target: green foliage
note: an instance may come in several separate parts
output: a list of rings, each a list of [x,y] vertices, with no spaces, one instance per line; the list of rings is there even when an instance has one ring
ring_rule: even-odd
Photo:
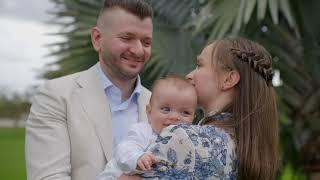
[[[248,36],[258,41],[262,44],[271,52],[274,57],[274,64],[276,68],[280,70],[283,84],[276,89],[279,96],[280,114],[280,134],[282,150],[282,158],[285,165],[290,162],[290,170],[286,167],[282,179],[291,178],[299,179],[303,177],[299,175],[293,175],[296,173],[288,173],[296,171],[302,173],[306,173],[307,168],[315,168],[319,165],[319,161],[315,160],[315,155],[311,150],[317,147],[316,139],[320,136],[319,132],[320,128],[320,98],[319,89],[320,85],[319,81],[320,57],[319,55],[320,51],[320,32],[320,27],[317,18],[318,14],[317,10],[320,6],[319,1],[314,1],[302,2],[298,1],[290,1],[296,23],[299,33],[294,30],[281,18],[278,25],[272,24],[270,19],[265,19],[263,23],[267,29],[265,32],[257,32],[254,26],[247,28],[247,32],[251,32]],[[310,159],[313,159],[312,165]]]
[[[15,94],[11,97],[9,97],[5,95],[0,95],[0,117],[10,118],[15,119],[20,119],[22,115],[28,112],[30,108],[30,103],[27,98],[23,95]]]
[[[192,46],[202,43],[200,39],[193,39],[190,31],[185,30],[166,24],[162,24],[156,21],[155,26],[154,36],[152,48],[152,56],[149,63],[146,66],[141,74],[142,78],[142,83],[149,88],[155,80],[168,74],[180,74],[184,75],[193,69],[194,67],[197,52],[199,52],[199,48],[197,49]],[[200,47],[199,45],[196,47]]]
[[[272,24],[268,19],[265,20],[268,30],[263,33],[252,33],[251,36],[264,45],[275,57],[275,67],[280,70],[283,85],[277,88],[281,114],[280,119],[281,125],[280,129],[283,158],[284,162],[291,162],[291,169],[300,169],[312,166],[316,167],[320,160],[315,160],[315,155],[311,150],[317,147],[316,139],[320,137],[320,93],[319,89],[320,85],[319,81],[320,73],[319,71],[320,67],[320,26],[317,19],[318,14],[317,10],[320,6],[320,1],[314,1],[302,2],[298,1],[291,1],[294,12],[295,19],[297,20],[297,26],[299,30],[299,35],[289,27],[283,20],[277,25]],[[312,165],[310,159],[313,159]]]
[[[256,13],[256,20],[259,22],[263,21],[268,15],[272,17],[273,24],[278,24],[280,13],[284,19],[288,22],[289,26],[296,31],[298,31],[295,20],[293,16],[291,7],[288,0],[212,0],[210,1],[206,1],[205,5],[201,8],[199,13],[194,15],[193,19],[186,25],[189,27],[194,27],[195,29],[194,33],[197,34],[207,33],[210,40],[224,37],[227,35],[236,35],[240,33],[243,26],[247,26],[250,21],[254,19],[253,17]]]
[[[194,66],[195,58],[200,48],[205,42],[202,37],[191,37],[191,31],[184,28],[180,25],[185,23],[190,13],[190,7],[195,5],[198,1],[183,1],[187,3],[180,7],[180,11],[169,14],[177,18],[167,18],[165,8],[161,9],[163,5],[161,1],[152,1],[153,6],[161,8],[154,13],[154,24],[155,28],[152,52],[152,57],[144,70],[141,74],[142,78],[142,83],[149,88],[153,81],[168,74],[184,74],[191,70]],[[61,24],[64,28],[59,32],[53,35],[63,36],[66,40],[52,44],[48,46],[58,46],[58,50],[48,55],[54,55],[58,57],[58,61],[51,64],[52,65],[58,65],[59,69],[55,70],[50,70],[50,66],[43,75],[46,78],[53,78],[87,69],[98,61],[97,53],[92,48],[90,37],[90,29],[95,25],[97,16],[101,5],[101,0],[51,0],[57,5],[57,9],[52,12],[56,17],[51,23]],[[170,6],[173,7],[180,1],[170,1]],[[60,20],[67,18],[72,20],[64,21]]]
[[[49,13],[53,13],[56,17],[49,22],[53,24],[58,24],[62,26],[62,28],[59,32],[50,35],[57,35],[62,37],[66,40],[47,45],[50,46],[58,47],[56,51],[52,52],[49,56],[57,56],[58,60],[48,66],[43,75],[46,78],[52,78],[59,77],[64,75],[81,71],[86,69],[96,63],[98,59],[97,55],[93,48],[92,48],[90,36],[90,29],[95,25],[101,4],[101,1],[87,0],[88,1],[78,0],[52,0],[56,5],[56,9]],[[59,69],[57,70],[51,70],[51,65],[58,65]]]
[[[289,162],[283,169],[282,173],[281,174],[278,179],[281,180],[307,180],[306,176],[300,171],[296,171]]]

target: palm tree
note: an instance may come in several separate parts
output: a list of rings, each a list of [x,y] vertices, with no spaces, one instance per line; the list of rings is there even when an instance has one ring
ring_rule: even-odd
[[[280,71],[283,84],[277,88],[279,102],[283,158],[286,163],[292,163],[295,170],[304,167],[308,170],[319,170],[319,149],[312,150],[320,145],[313,140],[319,139],[320,99],[320,71],[320,63],[319,59],[320,53],[320,24],[317,18],[317,11],[320,6],[320,2],[315,0],[304,2],[296,0],[185,0],[152,0],[155,14],[155,27],[152,56],[150,61],[142,74],[143,84],[149,87],[155,79],[169,73],[185,73],[193,68],[195,56],[206,42],[217,38],[240,35],[257,41],[269,49],[274,57],[274,64]],[[51,54],[60,57],[53,65],[58,65],[61,69],[45,71],[44,77],[51,78],[78,71],[83,70],[96,63],[97,56],[92,47],[90,41],[89,30],[95,23],[102,0],[52,0],[57,6],[56,11],[51,12],[57,16],[51,23],[61,24],[64,28],[56,35],[62,35],[67,40],[50,45],[60,47],[57,51]],[[300,160],[294,160],[301,156]],[[70,20],[61,20],[66,18]]]
[[[101,7],[101,0],[52,0],[56,5],[55,11],[49,12],[55,15],[55,18],[50,21],[50,23],[58,24],[63,27],[60,32],[52,34],[65,37],[64,41],[51,44],[48,46],[58,46],[57,50],[48,55],[58,57],[58,61],[49,64],[48,69],[44,70],[43,78],[55,78],[63,75],[80,71],[86,69],[96,63],[98,59],[96,52],[92,48],[90,37],[90,28],[95,25],[98,12]],[[193,37],[190,30],[181,28],[180,25],[185,24],[187,19],[187,14],[183,14],[183,19],[174,19],[174,21],[166,19],[156,12],[154,22],[155,30],[153,36],[154,36],[152,52],[152,56],[150,62],[146,65],[145,69],[141,74],[142,78],[142,82],[145,86],[150,87],[153,81],[164,75],[172,73],[179,74],[183,74],[191,70],[194,66],[195,55],[198,53],[205,40],[198,37]],[[58,65],[58,69],[51,70],[51,66],[55,66]],[[194,5],[196,1],[192,2],[186,8]]]

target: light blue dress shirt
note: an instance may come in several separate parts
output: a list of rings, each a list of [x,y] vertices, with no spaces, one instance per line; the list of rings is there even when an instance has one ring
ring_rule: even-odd
[[[140,95],[141,89],[141,84],[140,77],[138,76],[134,90],[131,95],[126,101],[122,102],[122,95],[121,90],[112,83],[109,79],[103,72],[100,65],[99,63],[98,69],[98,73],[103,85],[104,91],[110,107],[112,118],[113,151],[117,145],[126,137],[129,129],[131,125],[138,122],[138,99]]]

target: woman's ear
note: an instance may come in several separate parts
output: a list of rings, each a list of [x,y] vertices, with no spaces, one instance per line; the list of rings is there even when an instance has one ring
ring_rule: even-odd
[[[146,105],[146,113],[149,114],[151,110],[150,104]]]
[[[232,88],[237,85],[237,84],[240,80],[240,75],[238,71],[233,70],[226,73],[226,75],[224,79],[223,85],[221,86],[221,90],[228,90]]]
[[[149,124],[150,122],[150,120],[151,116],[150,118],[151,108],[149,103],[147,106],[146,104],[146,112],[148,120]]]
[[[93,27],[91,30],[91,41],[95,50],[98,52],[100,51],[101,45],[101,33],[100,29],[96,26],[97,27]]]

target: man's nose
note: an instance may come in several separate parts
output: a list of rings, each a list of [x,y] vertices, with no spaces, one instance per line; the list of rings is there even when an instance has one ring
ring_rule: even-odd
[[[140,40],[136,40],[138,41],[134,41],[130,49],[130,52],[136,56],[137,58],[138,56],[138,58],[143,56],[144,54],[144,49],[142,44]]]

